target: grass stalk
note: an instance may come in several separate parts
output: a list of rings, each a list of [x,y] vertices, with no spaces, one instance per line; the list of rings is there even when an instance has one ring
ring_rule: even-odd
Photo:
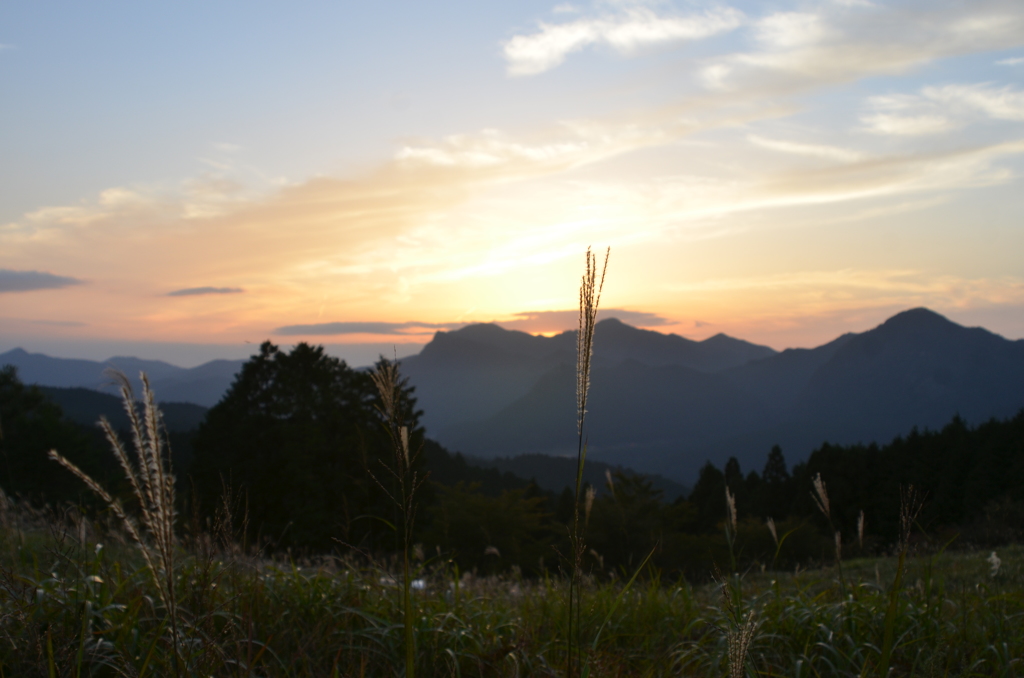
[[[394,493],[378,480],[378,484],[395,504],[399,512],[398,528],[402,557],[403,648],[406,678],[414,678],[416,658],[415,616],[412,598],[412,574],[411,559],[413,532],[417,510],[416,495],[427,477],[422,477],[413,469],[419,450],[410,452],[410,432],[407,423],[407,414],[403,408],[402,392],[404,383],[399,374],[397,362],[382,359],[371,376],[380,396],[381,404],[377,407],[384,419],[384,425],[392,443],[394,454],[392,466],[386,468],[395,481],[397,489]]]
[[[146,374],[140,373],[143,390],[141,414],[128,378],[121,372],[110,369],[109,373],[118,385],[124,408],[128,416],[135,454],[133,460],[108,420],[102,416],[99,423],[140,507],[143,531],[118,500],[114,498],[97,482],[73,463],[54,450],[49,451],[50,457],[85,483],[87,487],[103,500],[118,519],[141,553],[171,624],[176,673],[180,674],[182,660],[180,649],[182,642],[178,626],[178,610],[175,586],[175,496],[174,477],[161,414]]]
[[[901,492],[900,529],[899,551],[896,571],[893,583],[889,591],[887,608],[884,621],[882,645],[879,662],[879,675],[884,677],[888,675],[894,641],[895,624],[898,611],[900,591],[902,587],[904,572],[909,545],[909,538],[912,527],[922,507],[922,501],[912,484]]]
[[[581,281],[579,296],[579,322],[577,340],[577,359],[576,380],[578,448],[572,520],[569,529],[571,555],[568,600],[568,619],[566,677],[571,678],[582,674],[583,668],[581,629],[582,568],[585,551],[585,543],[580,517],[580,505],[583,473],[587,448],[584,430],[589,390],[594,337],[598,311],[610,250],[607,249],[599,280],[597,273],[597,259],[589,247],[585,256],[585,271]]]
[[[833,534],[834,546],[834,555],[839,582],[841,597],[845,597],[847,589],[842,560],[842,540],[841,533],[835,526],[831,516],[830,503],[825,482],[819,473],[812,479],[814,490],[811,495],[817,507],[827,520]]]

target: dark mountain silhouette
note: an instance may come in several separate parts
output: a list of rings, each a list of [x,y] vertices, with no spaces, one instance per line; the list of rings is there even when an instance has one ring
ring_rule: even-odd
[[[94,426],[103,415],[117,430],[129,430],[129,421],[120,397],[80,387],[68,388],[43,386],[39,388],[45,396],[60,407],[65,418],[85,426]],[[171,402],[161,402],[160,407],[168,432],[184,432],[196,430],[205,417],[208,408],[193,403]]]
[[[747,472],[759,467],[772,445],[781,444],[790,462],[799,461],[824,442],[843,445],[887,441],[916,427],[937,429],[958,414],[970,424],[1012,415],[1024,406],[1024,341],[1011,341],[983,329],[962,327],[927,309],[914,309],[898,314],[870,332],[844,335],[815,349],[791,349],[780,352],[721,335],[699,342],[635,328],[610,318],[597,324],[587,432],[591,459],[689,484],[707,459],[720,466],[733,455]],[[484,459],[540,453],[574,459],[577,448],[574,375],[576,332],[566,332],[550,338],[506,330],[494,325],[472,325],[453,332],[438,332],[420,354],[403,359],[401,369],[415,387],[428,435],[453,451]],[[17,349],[0,355],[0,364],[15,364],[24,382],[51,386],[103,388],[103,369],[111,363],[134,376],[140,368],[150,375],[159,399],[213,405],[229,386],[241,361],[216,361],[188,370],[156,361],[117,357],[105,362],[55,359]]]
[[[889,439],[907,431],[910,425],[933,429],[943,426],[958,413],[967,421],[977,423],[993,417],[1007,418],[1024,406],[1024,341],[1009,341],[982,328],[965,328],[923,307],[896,315],[874,330],[850,338],[827,363],[815,371],[796,403],[801,418],[806,421],[828,421],[837,442],[852,442]]]
[[[417,396],[425,412],[423,422],[432,434],[439,434],[451,427],[481,421],[493,416],[530,392],[544,375],[560,366],[575,366],[576,331],[568,331],[553,337],[533,336],[523,332],[505,330],[493,324],[478,324],[450,332],[438,332],[419,354],[402,359],[402,371],[417,388]],[[643,367],[679,366],[698,372],[714,372],[776,354],[774,350],[720,334],[700,342],[632,327],[610,317],[598,323],[595,333],[596,348],[594,358],[595,367],[606,368],[632,361]],[[566,405],[572,410],[574,398],[570,397]]]
[[[215,360],[193,368],[181,368],[162,361],[140,359],[132,357],[114,357],[102,362],[87,360],[54,358],[41,354],[35,354],[17,348],[0,355],[0,365],[11,364],[17,368],[19,377],[23,383],[68,388],[78,387],[110,393],[117,393],[111,379],[103,373],[111,367],[121,370],[129,377],[138,396],[142,390],[138,378],[140,371],[147,373],[157,398],[162,402],[187,402],[209,407],[216,403],[227,390],[244,360]]]
[[[783,411],[792,406],[817,370],[829,361],[844,344],[856,335],[848,333],[828,343],[813,349],[787,349],[767,359],[755,360],[723,372],[723,376],[741,389],[760,399],[766,406],[776,411]]]
[[[621,323],[604,321],[598,325],[587,428],[591,458],[688,483],[707,459],[719,465],[734,455],[746,470],[761,462],[772,445],[780,443],[791,461],[800,461],[824,441],[841,444],[889,440],[916,427],[938,429],[958,413],[971,423],[1012,415],[1024,406],[1024,341],[1010,341],[983,329],[962,327],[925,308],[902,312],[869,332],[845,335],[816,349],[793,349],[760,357],[745,343],[716,363],[708,350],[715,342],[689,342],[662,335],[663,343]],[[495,369],[487,381],[469,370],[445,383],[447,398],[472,401],[461,413],[475,416],[428,419],[432,435],[447,447],[484,458],[532,453],[571,457],[576,451],[574,354],[564,347],[575,342],[571,332],[547,341],[559,349],[544,354],[533,347],[544,344],[488,330],[505,348],[518,341],[534,353],[520,349],[512,358],[479,342],[472,348],[476,364],[500,365],[507,371],[509,382]],[[409,373],[426,412],[434,408],[435,386],[429,382],[430,344]],[[630,345],[647,352],[639,357],[626,356]],[[694,343],[702,347],[701,362],[694,358]],[[457,331],[437,338],[459,341]],[[729,347],[733,339],[717,343]]]

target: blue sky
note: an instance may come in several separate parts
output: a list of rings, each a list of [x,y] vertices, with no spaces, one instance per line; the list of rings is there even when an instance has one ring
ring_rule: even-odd
[[[866,330],[906,307],[927,306],[960,322],[1024,338],[1024,195],[1020,179],[1024,149],[1024,6],[1019,2],[880,2],[848,1],[761,3],[645,2],[550,3],[220,3],[48,5],[15,1],[0,8],[0,350],[15,347],[96,358],[126,352],[190,364],[214,357],[241,356],[261,340],[325,342],[357,362],[385,345],[412,352],[439,328],[492,320],[537,333],[567,328],[585,247],[613,247],[605,303],[641,325],[698,339],[722,332],[777,347],[817,345],[843,332]]]

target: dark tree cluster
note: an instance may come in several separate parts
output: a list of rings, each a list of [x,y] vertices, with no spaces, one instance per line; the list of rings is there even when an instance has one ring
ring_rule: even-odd
[[[1024,412],[1011,419],[969,427],[958,417],[940,431],[914,431],[885,445],[823,445],[790,470],[778,445],[769,450],[763,469],[744,471],[733,457],[721,469],[707,462],[689,495],[668,503],[648,478],[620,470],[610,475],[598,494],[580,500],[587,545],[587,565],[594,571],[628,576],[646,558],[662,572],[706,576],[731,561],[724,534],[726,486],[735,497],[738,516],[736,543],[738,562],[783,565],[832,559],[833,537],[810,497],[813,478],[820,474],[828,487],[834,526],[842,531],[849,556],[886,550],[896,539],[901,488],[914,484],[926,499],[918,531],[943,540],[960,533],[962,542],[993,543],[1024,537]],[[188,441],[195,455],[182,485],[192,505],[181,509],[213,522],[227,500],[247,537],[271,549],[290,548],[310,553],[354,549],[377,556],[395,552],[396,512],[389,468],[395,454],[379,410],[379,398],[369,373],[326,355],[323,348],[300,343],[288,353],[267,342],[243,367],[231,388]],[[423,437],[412,387],[404,385],[400,397],[417,475],[430,478],[419,493],[415,538],[425,556],[452,559],[462,568],[492,573],[516,566],[529,575],[560,568],[560,554],[569,553],[566,526],[573,513],[573,494],[543,492],[534,482],[492,469],[481,469]],[[78,482],[46,459],[46,450],[56,447],[99,478],[117,478],[111,456],[94,431],[69,423],[39,390],[21,385],[12,368],[0,371],[0,488],[54,502],[79,501],[85,495]],[[786,540],[779,550],[765,523],[770,517]],[[863,546],[856,541],[858,517],[863,510],[868,536]]]
[[[91,501],[91,495],[78,480],[47,458],[49,449],[55,449],[94,477],[109,481],[115,474],[115,464],[95,427],[84,427],[64,419],[61,409],[50,401],[39,388],[22,384],[14,367],[9,365],[0,368],[0,486],[6,494],[23,498],[38,504],[46,502],[55,505],[71,502]]]
[[[225,397],[208,412],[193,441],[194,460],[190,472],[200,512],[211,518],[229,495],[237,500],[231,510],[253,530],[248,537],[262,540],[276,547],[294,546],[305,549],[332,550],[338,542],[363,549],[377,550],[393,547],[394,506],[385,491],[393,491],[387,471],[393,452],[379,409],[379,396],[368,372],[350,368],[345,362],[327,355],[323,348],[300,343],[289,353],[266,341],[257,355],[245,363]],[[401,405],[410,430],[410,448],[422,447],[422,434],[410,387],[403,388]]]

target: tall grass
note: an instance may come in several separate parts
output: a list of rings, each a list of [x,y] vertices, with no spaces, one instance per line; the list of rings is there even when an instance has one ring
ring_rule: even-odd
[[[570,581],[568,593],[568,619],[566,665],[566,677],[573,678],[581,674],[584,664],[581,622],[583,564],[586,548],[583,526],[580,519],[580,508],[583,474],[587,451],[587,441],[584,435],[596,323],[598,310],[610,253],[610,246],[606,252],[599,279],[596,258],[589,247],[585,256],[585,271],[581,281],[579,293],[579,322],[577,338],[576,388],[578,448],[572,520],[569,527],[570,547]]]
[[[885,612],[882,646],[879,661],[879,669],[880,675],[887,676],[892,656],[896,623],[899,613],[900,596],[909,544],[911,530],[922,508],[922,500],[912,485],[901,491],[900,530],[900,537],[896,570],[888,597],[888,605]]]
[[[381,398],[380,412],[384,419],[384,425],[391,440],[394,454],[391,466],[384,465],[394,482],[394,491],[388,489],[385,483],[377,482],[399,510],[399,522],[398,529],[401,548],[402,568],[402,579],[403,635],[406,678],[414,678],[416,659],[415,612],[412,600],[412,572],[411,563],[413,544],[412,540],[417,508],[416,497],[425,479],[415,471],[414,464],[418,450],[410,451],[410,432],[407,423],[408,413],[403,411],[402,392],[403,384],[399,374],[397,362],[382,360],[371,375]]]
[[[141,413],[128,379],[121,371],[109,370],[110,374],[118,385],[124,408],[128,416],[134,447],[134,456],[130,455],[107,419],[102,416],[99,423],[129,484],[140,511],[144,533],[118,500],[78,467],[55,450],[49,451],[49,456],[80,479],[107,504],[138,548],[150,573],[162,604],[166,608],[176,654],[180,645],[175,577],[175,481],[165,440],[165,429],[148,378],[143,372],[140,376],[143,388]]]

